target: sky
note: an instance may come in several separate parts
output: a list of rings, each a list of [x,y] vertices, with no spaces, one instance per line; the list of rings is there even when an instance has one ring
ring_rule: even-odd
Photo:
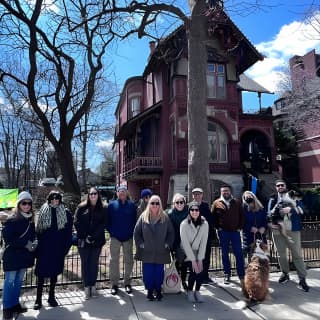
[[[226,0],[230,6],[229,16],[247,38],[265,58],[262,62],[258,62],[252,67],[246,71],[246,75],[253,79],[270,91],[276,94],[262,94],[262,107],[272,106],[273,102],[279,97],[277,94],[277,84],[279,71],[286,67],[290,58],[295,55],[303,55],[315,48],[320,55],[320,30],[315,30],[309,25],[303,22],[312,3],[315,3],[320,11],[320,0],[261,0],[259,1],[267,5],[255,10],[245,10],[233,10],[232,3],[237,3],[242,2],[239,0]],[[121,91],[127,78],[142,75],[147,62],[149,51],[149,38],[139,39],[133,37],[128,41],[124,41],[118,44],[117,49],[113,57],[113,66],[117,79]],[[254,111],[259,109],[259,101],[256,93],[243,93],[243,106],[245,111]],[[110,141],[99,141],[100,146],[106,144],[110,145]],[[320,12],[317,17],[320,22]]]

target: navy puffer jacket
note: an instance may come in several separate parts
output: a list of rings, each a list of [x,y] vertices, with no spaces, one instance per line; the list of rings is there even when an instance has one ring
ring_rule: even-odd
[[[34,222],[29,221],[31,220],[23,217],[17,217],[13,217],[8,219],[4,224],[2,232],[6,248],[3,255],[3,271],[14,271],[22,269],[31,267],[34,265],[35,253],[30,251],[25,247],[29,241],[33,242],[36,236],[35,231],[35,227]]]

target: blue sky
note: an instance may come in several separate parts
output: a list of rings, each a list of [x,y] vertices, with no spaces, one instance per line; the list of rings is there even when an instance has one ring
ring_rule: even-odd
[[[320,9],[320,0],[261,0],[259,1],[268,5],[252,12],[249,10],[238,11],[230,10],[229,15],[233,21],[253,45],[266,57],[263,62],[259,62],[245,73],[272,92],[276,92],[276,86],[278,79],[278,73],[280,69],[286,66],[289,59],[295,54],[303,55],[313,49],[320,54],[320,30],[316,31],[309,26],[303,23],[307,12],[312,2],[316,4],[319,11]],[[128,41],[120,42],[113,57],[113,66],[118,82],[120,90],[124,83],[129,77],[142,75],[149,53],[149,38],[139,39],[133,37]],[[258,110],[259,106],[259,102],[256,93],[246,93],[243,97],[244,108],[251,110]],[[279,96],[275,95],[262,94],[262,106],[267,107],[272,105],[274,100]],[[239,0],[226,0],[232,10],[232,3],[239,3]],[[106,143],[101,141],[97,144],[103,145]],[[320,21],[320,14],[318,13],[318,21]]]

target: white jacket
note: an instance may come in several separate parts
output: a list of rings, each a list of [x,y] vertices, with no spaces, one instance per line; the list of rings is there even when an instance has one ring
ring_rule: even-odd
[[[180,227],[181,245],[186,255],[186,261],[199,261],[204,259],[205,255],[209,229],[207,221],[201,216],[202,224],[197,226],[197,227],[192,223],[190,218],[188,217],[181,223]]]

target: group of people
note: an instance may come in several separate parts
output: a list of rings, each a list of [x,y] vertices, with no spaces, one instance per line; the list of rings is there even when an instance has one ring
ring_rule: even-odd
[[[221,246],[225,285],[230,282],[231,270],[229,250],[230,244],[235,257],[237,274],[242,285],[245,273],[245,254],[249,259],[256,239],[267,241],[266,230],[270,228],[279,257],[279,262],[282,274],[278,282],[283,283],[289,281],[289,265],[285,248],[289,248],[300,280],[298,286],[305,291],[309,290],[306,280],[306,270],[301,253],[300,233],[301,227],[301,209],[298,202],[289,197],[284,180],[278,180],[275,185],[277,192],[270,200],[266,210],[253,192],[245,191],[240,199],[233,198],[230,185],[220,187],[220,197],[214,201],[211,207],[203,199],[203,190],[197,187],[192,190],[192,201],[188,203],[183,195],[178,193],[173,196],[172,207],[165,212],[159,196],[154,194],[148,189],[142,190],[140,202],[136,205],[130,198],[126,186],[120,185],[117,189],[117,199],[110,202],[108,206],[104,205],[98,190],[94,187],[90,188],[86,200],[80,203],[74,215],[64,206],[61,194],[57,191],[51,191],[36,216],[33,209],[31,194],[23,190],[18,196],[17,205],[12,214],[3,224],[3,237],[5,244],[3,259],[3,268],[5,272],[3,291],[3,319],[12,319],[14,314],[25,312],[26,308],[19,303],[20,290],[26,270],[35,264],[35,274],[37,278],[37,291],[34,309],[39,310],[42,306],[42,297],[45,278],[50,279],[48,300],[48,304],[53,307],[58,305],[55,296],[56,277],[63,272],[65,258],[73,242],[77,245],[81,260],[81,269],[85,298],[89,299],[97,295],[96,285],[100,253],[105,242],[105,229],[110,233],[110,278],[112,295],[117,295],[120,281],[120,251],[122,247],[124,271],[123,277],[125,290],[129,295],[132,291],[131,275],[135,259],[142,262],[143,280],[149,301],[162,299],[162,285],[164,277],[164,266],[175,259],[177,269],[181,277],[183,287],[190,302],[202,302],[203,298],[200,293],[201,284],[213,282],[209,275],[212,240],[217,236]],[[277,214],[284,223],[276,223],[273,217]],[[73,240],[73,225],[77,236]],[[134,241],[136,249],[133,255]]]

